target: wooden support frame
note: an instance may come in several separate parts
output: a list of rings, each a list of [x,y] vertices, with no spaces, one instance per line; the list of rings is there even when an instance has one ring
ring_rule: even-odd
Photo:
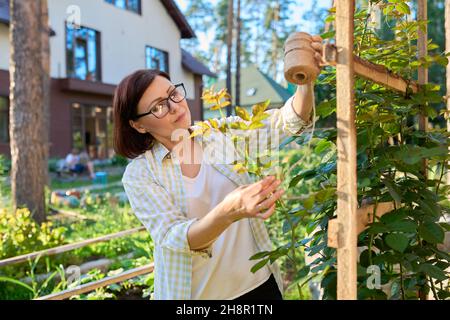
[[[357,296],[357,196],[356,126],[355,119],[356,115],[354,103],[354,61],[353,57],[354,37],[354,19],[355,1],[336,1],[336,43],[337,49],[336,61],[337,133],[337,211],[339,227],[339,246],[337,250],[337,263],[339,267],[337,271],[337,299],[342,300],[356,300]]]
[[[413,93],[417,93],[419,90],[419,85],[415,82],[408,83],[407,81],[400,76],[394,73],[382,65],[372,63],[357,56],[358,55],[353,55],[354,73],[366,79],[370,80],[383,86],[403,93],[407,91],[408,85]],[[338,53],[337,46],[328,42],[324,47],[323,57],[326,63],[332,66],[336,66]]]
[[[395,209],[396,207],[394,202],[383,202],[377,204],[376,209],[374,204],[362,207],[357,209],[357,236],[367,228],[369,224],[373,222],[374,215],[379,218],[391,211]],[[337,219],[333,219],[329,221],[328,228],[328,247],[339,248],[340,246],[339,234],[340,232],[340,225]]]
[[[337,128],[337,150],[338,154],[337,167],[337,219],[329,220],[328,231],[328,246],[337,248],[337,300],[357,300],[357,237],[372,221],[373,217],[374,205],[357,208],[356,135],[354,99],[354,75],[356,74],[388,88],[404,93],[410,88],[413,93],[418,92],[428,81],[428,71],[423,67],[419,69],[418,82],[409,82],[384,67],[362,59],[353,54],[354,36],[354,20],[355,0],[350,1],[336,1],[336,45],[327,43],[324,47],[323,58],[330,65],[336,66]],[[427,32],[419,31],[418,45],[419,53],[419,58],[427,55]],[[379,203],[375,214],[379,218],[396,207],[393,202]],[[427,5],[426,0],[418,0],[418,20],[427,21]],[[421,115],[419,119],[419,128],[423,131],[427,131],[427,119],[425,115]],[[426,162],[423,162],[423,170],[426,177]]]
[[[50,256],[53,255],[58,254],[100,242],[104,242],[115,238],[119,238],[139,232],[144,231],[145,227],[141,226],[136,228],[130,229],[107,235],[70,244],[68,244],[52,248],[31,253],[9,258],[8,259],[0,260],[0,267],[19,263],[34,259],[38,257]]]
[[[428,39],[427,26],[425,26],[425,31],[422,31],[419,27],[418,34],[418,38],[417,42],[418,50],[418,55],[419,59],[425,57],[428,53],[427,47]],[[418,21],[427,21],[427,0],[418,0],[418,4],[417,17]],[[418,82],[420,86],[424,85],[428,83],[428,68],[421,66],[418,71]],[[428,119],[423,113],[419,115],[419,130],[426,132],[428,125]],[[427,166],[428,168],[428,163],[427,159],[423,159],[421,172],[426,179],[428,177],[428,173]],[[426,105],[422,107],[425,109]]]
[[[77,295],[93,291],[96,289],[107,286],[113,284],[119,283],[141,275],[152,273],[154,269],[154,265],[152,262],[151,264],[126,271],[117,275],[112,276],[96,281],[81,285],[73,289],[70,289],[34,299],[35,300],[63,300],[71,297]]]

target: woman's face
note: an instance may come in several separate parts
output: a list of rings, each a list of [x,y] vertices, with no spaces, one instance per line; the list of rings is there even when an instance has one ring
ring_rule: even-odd
[[[187,129],[191,124],[191,114],[186,99],[184,99],[180,102],[176,103],[169,99],[170,106],[170,110],[165,116],[160,119],[156,118],[153,114],[149,114],[134,121],[130,119],[130,125],[141,133],[149,133],[156,139],[162,142],[171,141],[172,132],[177,129]],[[138,104],[137,109],[137,114],[147,113],[163,99],[168,98],[169,94],[175,87],[169,80],[161,76],[157,76],[146,90]]]

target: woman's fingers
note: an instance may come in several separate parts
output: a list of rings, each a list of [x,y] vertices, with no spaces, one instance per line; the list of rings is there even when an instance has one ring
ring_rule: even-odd
[[[271,207],[282,195],[285,192],[283,191],[285,190],[281,189],[279,190],[278,190],[269,197],[263,201],[259,203],[260,204],[256,206],[258,212],[259,211],[264,210]]]
[[[312,42],[311,45],[312,48],[319,53],[322,54],[323,48],[323,47],[322,43],[316,42]]]
[[[262,213],[258,215],[258,218],[265,220],[269,218],[275,211],[275,204],[273,204],[269,209]]]
[[[324,40],[320,37],[322,36],[317,35],[313,35],[312,37],[312,41],[317,42],[321,42]]]
[[[323,58],[321,54],[316,52],[315,54],[315,58],[317,63],[319,66],[319,67],[323,67],[323,66],[327,65]]]
[[[258,198],[258,202],[260,202],[266,198],[270,194],[281,184],[281,181],[277,179],[278,180],[275,180],[268,186],[256,195]]]
[[[266,188],[271,184],[274,182],[275,178],[274,176],[269,176],[265,178],[253,184],[252,184],[248,187],[248,191],[250,196],[253,196],[259,193]]]

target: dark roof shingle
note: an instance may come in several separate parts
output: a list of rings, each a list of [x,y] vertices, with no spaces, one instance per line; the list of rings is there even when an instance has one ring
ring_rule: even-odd
[[[204,64],[199,61],[188,52],[186,50],[182,49],[182,65],[188,70],[195,74],[204,75],[206,75],[212,77],[216,77],[218,76],[207,68]]]
[[[181,36],[186,39],[189,38],[194,38],[196,37],[195,33],[189,24],[186,18],[180,10],[176,4],[174,0],[160,0],[163,5],[167,11],[174,21],[181,32]]]

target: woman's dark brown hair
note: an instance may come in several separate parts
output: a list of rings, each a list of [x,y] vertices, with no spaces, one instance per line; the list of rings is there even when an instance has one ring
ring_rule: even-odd
[[[154,139],[149,133],[141,134],[131,126],[129,121],[134,119],[137,114],[137,106],[144,93],[149,86],[158,75],[167,78],[170,82],[170,76],[165,72],[153,69],[138,70],[125,78],[120,82],[115,91],[113,102],[114,124],[114,149],[117,154],[131,159],[135,158],[151,148],[153,143]]]

